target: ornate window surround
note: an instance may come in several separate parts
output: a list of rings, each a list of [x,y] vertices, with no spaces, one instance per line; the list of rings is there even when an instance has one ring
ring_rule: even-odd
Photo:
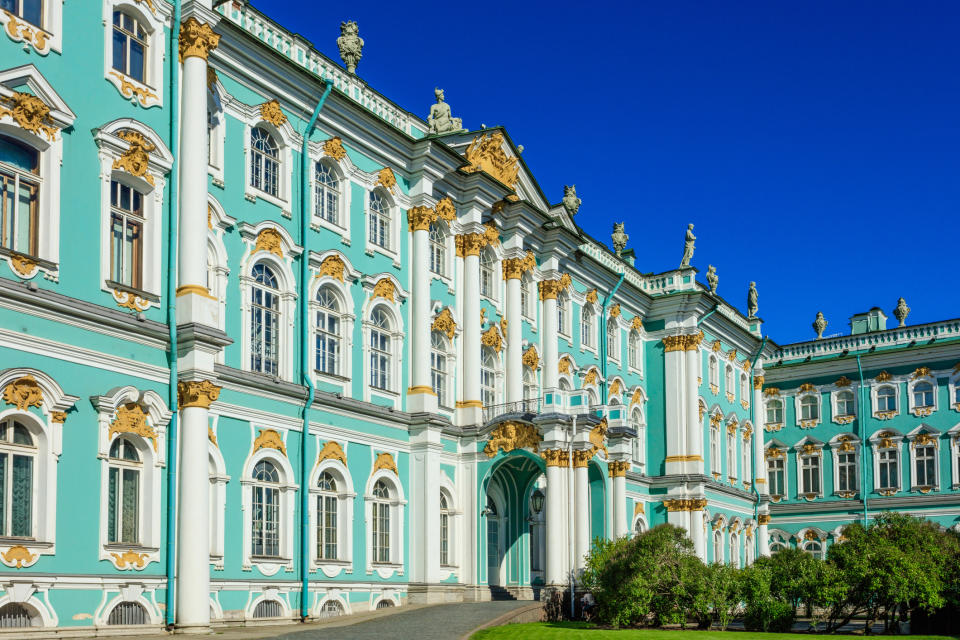
[[[796,474],[796,482],[798,499],[805,499],[809,500],[824,497],[824,475],[823,453],[824,443],[810,436],[806,436],[796,443],[793,447],[795,454]],[[819,471],[819,492],[814,492],[806,491],[807,487],[803,485],[803,459],[814,456],[820,458]],[[808,454],[805,450],[807,446],[812,446],[812,452]]]
[[[210,532],[210,564],[216,569],[221,571],[224,567],[225,528],[226,486],[230,479],[226,472],[226,464],[218,446],[212,440],[208,440],[209,462],[211,466],[210,481],[212,490]],[[210,415],[211,432],[216,438],[217,424],[220,416]]]
[[[768,461],[772,459],[782,459],[784,462],[783,477],[783,490],[778,498],[771,494],[771,500],[776,503],[789,498],[790,493],[789,484],[789,467],[788,446],[778,440],[774,439],[767,443],[764,449],[764,477],[768,483],[768,490],[770,489],[769,474],[770,469]]]
[[[352,615],[353,611],[348,600],[349,591],[345,591],[337,588],[331,588],[321,593],[317,593],[315,604],[311,613],[312,617],[319,617],[323,611],[324,605],[329,601],[338,602],[343,610],[343,616]]]
[[[464,536],[461,530],[462,512],[460,508],[455,485],[445,472],[440,472],[440,492],[446,497],[448,509],[448,565],[440,565],[440,581],[445,580],[454,575],[459,577],[460,573],[462,545],[460,543]],[[440,495],[437,495],[437,500],[439,504]]]
[[[948,404],[951,409],[956,412],[960,412],[960,400],[957,399],[957,390],[960,389],[960,364],[959,362],[949,375],[948,382]]]
[[[285,453],[276,449],[265,447],[253,450],[257,432],[271,429],[279,433],[285,444],[287,431],[283,429],[251,423],[251,452],[244,464],[240,481],[242,493],[242,569],[247,570],[256,567],[260,573],[266,576],[273,576],[282,569],[293,570],[293,557],[295,550],[293,545],[294,513],[294,505],[298,488],[293,469]],[[253,474],[256,464],[262,460],[266,460],[275,465],[281,475],[278,487],[280,495],[279,521],[279,557],[274,559],[254,558],[251,551],[252,540],[251,535]]]
[[[829,440],[825,446],[831,450],[832,472],[832,495],[849,498],[854,496],[845,494],[854,494],[861,491],[860,481],[861,471],[861,441],[854,433],[839,433]],[[851,445],[853,449],[855,470],[854,488],[847,491],[839,491],[839,455],[844,452],[849,452]]]
[[[214,259],[214,274],[216,290],[210,293],[215,293],[219,301],[217,325],[222,331],[226,331],[226,304],[230,272],[227,252],[224,240],[224,233],[236,226],[237,221],[226,214],[222,206],[212,195],[208,195],[208,213],[209,217],[208,232],[208,250]],[[217,362],[224,362],[224,350],[219,350],[217,356]]]
[[[331,156],[323,154],[322,143],[311,142],[309,146],[310,162],[310,174],[308,192],[310,199],[311,220],[310,225],[312,230],[326,229],[339,236],[342,244],[350,247],[351,241],[351,218],[352,188],[353,182],[350,177],[360,171],[353,164],[347,155],[339,160]],[[319,215],[316,206],[315,190],[317,185],[316,174],[316,164],[322,164],[331,170],[338,180],[339,186],[337,209],[337,216],[339,224],[332,223]]]
[[[43,25],[34,25],[18,18],[12,16],[5,11],[0,11],[0,28],[13,42],[23,42],[23,49],[28,52],[31,48],[39,54],[45,56],[51,51],[61,53],[63,36],[62,21],[62,0],[44,0],[43,5]]]
[[[367,256],[372,256],[377,253],[381,254],[390,259],[395,267],[400,267],[401,240],[407,229],[405,214],[410,205],[402,206],[395,192],[397,188],[392,192],[382,186],[369,185],[363,192],[363,231],[365,242],[364,251]],[[375,193],[379,194],[385,205],[389,220],[388,247],[383,247],[373,242],[370,236],[371,196]]]
[[[457,367],[457,355],[455,339],[449,339],[446,334],[441,333],[445,348],[444,353],[445,359],[445,372],[447,379],[447,383],[445,391],[446,398],[438,398],[438,411],[442,414],[452,417],[452,412],[455,405],[455,399],[457,391],[455,383],[457,379],[456,375]]]
[[[576,339],[579,344],[579,349],[581,353],[586,352],[593,353],[596,357],[599,353],[599,336],[606,340],[606,329],[605,324],[602,331],[600,325],[605,323],[600,322],[601,316],[599,304],[587,302],[585,294],[577,292],[576,296],[580,305],[579,312],[577,319]],[[590,327],[590,337],[591,343],[586,345],[582,342],[583,330],[583,319],[585,313],[590,313],[592,320],[592,327]]]
[[[911,375],[907,381],[907,394],[908,412],[916,417],[925,417],[933,414],[938,410],[939,402],[939,392],[940,390],[935,373],[921,376]],[[926,382],[932,385],[933,391],[933,403],[932,407],[917,407],[915,404],[914,392],[914,387],[921,382]]]
[[[270,203],[280,208],[282,217],[292,218],[292,188],[293,148],[299,148],[300,138],[288,120],[278,126],[262,119],[259,106],[250,106],[231,100],[224,109],[244,122],[243,144],[244,172],[244,198],[253,203],[259,199]],[[270,134],[278,146],[278,154],[279,168],[277,197],[251,186],[251,131],[259,126]]]
[[[139,0],[103,0],[104,54],[104,78],[120,92],[121,96],[136,105],[146,108],[157,106],[162,107],[166,81],[164,60],[168,54],[166,47],[167,36],[166,31],[170,26],[172,18],[172,5],[166,2],[158,2],[146,3]],[[113,45],[113,13],[116,9],[134,16],[147,29],[147,56],[145,62],[146,83],[142,83],[112,68]],[[55,1],[44,4],[60,4]]]
[[[361,339],[363,363],[363,401],[370,402],[373,396],[389,401],[396,410],[401,408],[403,385],[404,381],[403,354],[405,335],[401,303],[410,295],[402,289],[398,280],[389,273],[364,276],[360,281],[366,296],[361,313]],[[390,372],[388,372],[390,388],[386,390],[373,390],[370,385],[370,334],[374,326],[370,319],[376,307],[382,307],[391,320],[390,340],[391,350]],[[393,288],[393,301],[383,297],[374,297],[374,286],[383,279],[389,280]]]
[[[955,489],[960,488],[960,423],[959,423],[946,432],[950,462],[951,470],[952,484],[951,488]]]
[[[454,294],[456,290],[455,286],[456,278],[456,229],[460,226],[440,219],[431,224],[438,226],[442,234],[444,250],[443,274],[437,274],[428,268],[428,274],[431,281],[438,280],[447,285],[449,293]],[[410,236],[408,243],[408,255],[412,255],[412,236]],[[535,286],[533,291],[536,292]]]
[[[846,425],[852,423],[860,412],[860,390],[859,383],[851,382],[848,386],[841,386],[833,385],[829,388],[831,409],[831,421],[835,424]],[[849,392],[853,394],[854,410],[854,414],[840,414],[838,407],[838,400],[840,393]]]
[[[159,626],[163,621],[163,617],[159,610],[156,600],[155,586],[138,581],[114,586],[109,586],[104,589],[104,597],[102,605],[94,612],[92,622],[95,627],[108,627],[108,621],[110,614],[116,606],[123,602],[135,602],[141,605],[147,613],[150,625]],[[109,595],[113,593],[117,594],[111,598]]]
[[[897,459],[897,485],[890,495],[903,490],[903,467],[904,459],[901,450],[901,443],[904,439],[903,435],[897,431],[889,428],[884,428],[876,431],[868,440],[871,445],[872,451],[871,457],[873,461],[873,488],[875,493],[880,493],[880,478],[879,453],[885,440],[889,440],[891,447],[884,449],[892,449],[896,451]]]
[[[941,456],[940,443],[942,432],[924,423],[907,433],[905,437],[907,441],[910,461],[910,490],[925,493],[939,490],[941,483],[940,477],[941,473]],[[917,484],[916,455],[917,443],[925,439],[929,440],[927,444],[932,444],[935,450],[934,461],[934,477],[936,481],[934,484],[921,486]]]
[[[225,184],[224,166],[225,162],[226,114],[224,107],[224,98],[227,93],[217,77],[211,84],[208,76],[207,106],[208,112],[208,118],[215,118],[215,123],[210,132],[208,162],[208,173],[211,177],[214,185],[223,188]],[[208,74],[216,74],[211,65],[208,69]]]
[[[310,311],[311,333],[316,329],[316,315],[320,307],[316,297],[324,286],[333,293],[339,306],[340,332],[341,347],[340,352],[340,375],[334,375],[318,372],[313,368],[314,382],[321,381],[338,387],[340,393],[347,397],[352,397],[352,384],[349,374],[353,369],[354,328],[356,316],[353,312],[354,304],[351,292],[351,285],[360,275],[352,266],[346,256],[333,249],[318,255],[311,252],[310,265],[312,276],[308,306]],[[323,273],[322,265],[326,259],[333,257],[343,264],[343,281],[330,273]],[[311,340],[311,349],[316,348]]]
[[[106,395],[92,396],[91,400],[98,414],[98,457],[101,461],[98,560],[109,560],[117,568],[142,570],[151,563],[161,561],[160,549],[162,540],[161,522],[163,469],[166,465],[166,428],[172,416],[161,396],[154,391],[141,391],[131,385],[113,389]],[[140,491],[139,519],[140,545],[108,544],[107,520],[109,451],[112,444],[118,437],[125,437],[135,446],[143,463]],[[138,405],[146,416],[146,425],[154,437],[132,431],[114,431],[114,424],[118,419],[118,411],[128,405]],[[136,423],[130,423],[127,427],[136,428]]]
[[[567,341],[568,345],[572,347],[573,342],[572,335],[572,331],[571,327],[573,323],[571,314],[573,309],[572,300],[572,296],[566,291],[562,291],[558,293],[557,300],[558,309],[562,306],[563,312],[564,326],[558,325],[557,329],[559,336]]]
[[[354,506],[356,495],[351,475],[346,465],[340,460],[329,458],[318,463],[311,474],[309,488],[310,486],[309,516],[310,522],[310,565],[312,570],[321,570],[327,578],[337,577],[342,572],[353,574]],[[320,494],[317,485],[320,475],[325,472],[330,473],[341,485],[337,493],[338,518],[337,537],[338,546],[336,559],[318,559],[317,552],[316,496]]]
[[[368,479],[364,495],[365,542],[366,572],[369,576],[375,572],[382,579],[387,579],[395,575],[404,576],[404,557],[405,543],[404,538],[406,501],[401,483],[396,473],[386,469],[377,469]],[[374,500],[373,489],[378,480],[383,480],[391,487],[390,517],[390,545],[391,561],[387,563],[373,563],[371,554],[373,522],[372,508]],[[397,452],[392,452],[395,461]],[[371,450],[371,456],[376,454]]]
[[[822,395],[819,387],[814,387],[811,391],[802,391],[798,390],[793,397],[794,402],[795,422],[796,426],[802,429],[811,429],[823,423],[823,416]],[[817,415],[816,419],[810,419],[806,420],[802,419],[802,409],[801,405],[803,400],[812,396],[816,402]]]
[[[902,408],[902,404],[900,384],[902,381],[898,377],[894,377],[886,381],[880,382],[874,381],[870,383],[871,413],[874,418],[887,419],[898,416],[901,412]],[[878,402],[878,393],[880,389],[888,386],[894,390],[894,396],[896,407],[894,411],[890,413],[885,412],[881,415]]]
[[[628,331],[627,340],[627,367],[629,372],[637,375],[643,378],[645,349],[644,348],[644,333],[643,329],[632,328]],[[631,341],[636,337],[637,351],[637,367],[630,360],[630,349]]]

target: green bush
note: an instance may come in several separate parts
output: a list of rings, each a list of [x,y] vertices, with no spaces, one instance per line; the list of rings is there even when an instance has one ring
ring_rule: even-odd
[[[795,620],[794,609],[791,603],[769,597],[759,598],[747,603],[744,612],[744,626],[749,631],[755,631],[785,633],[790,631]]]

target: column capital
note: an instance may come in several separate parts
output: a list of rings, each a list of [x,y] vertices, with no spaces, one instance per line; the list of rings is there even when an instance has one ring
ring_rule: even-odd
[[[608,463],[608,473],[611,478],[618,477],[625,477],[626,473],[630,467],[629,461],[621,460],[613,460]]]
[[[756,390],[761,390],[765,379],[763,375],[755,375],[754,377],[753,388]]]
[[[217,400],[222,387],[217,386],[212,382],[208,380],[202,380],[198,381],[179,381],[177,386],[178,398],[178,406],[182,409],[196,407],[207,409],[213,401]]]
[[[528,251],[524,257],[520,258],[507,258],[502,260],[503,280],[513,279],[520,279],[525,272],[533,270],[536,265],[535,257],[532,251]]]
[[[573,451],[573,468],[587,468],[594,454],[593,449],[588,449],[582,450],[578,449]]]
[[[457,257],[464,257],[472,255],[478,256],[480,252],[487,244],[484,234],[480,233],[468,233],[455,236],[456,248]]]
[[[547,467],[565,467],[569,465],[569,455],[567,451],[563,449],[546,449],[541,452],[541,456],[545,459]]]
[[[769,524],[771,520],[771,516],[768,514],[759,514],[757,520],[759,525],[763,526]]]
[[[704,337],[704,333],[701,331],[694,334],[688,334],[684,336],[684,350],[689,351],[695,351],[699,350],[700,345]]]
[[[438,216],[432,208],[424,206],[414,206],[407,211],[408,229],[410,231],[429,230],[431,224],[436,221]]]
[[[704,498],[696,498],[692,499],[667,499],[662,501],[668,512],[687,511],[702,511],[707,505],[707,500]]]
[[[202,23],[192,16],[181,22],[179,38],[179,57],[181,64],[187,57],[200,57],[206,60],[210,51],[217,47],[221,36],[213,32],[211,26],[206,23]]]
[[[563,274],[559,279],[551,280],[543,280],[539,282],[540,300],[557,299],[559,293],[571,285],[571,278],[569,274]]]

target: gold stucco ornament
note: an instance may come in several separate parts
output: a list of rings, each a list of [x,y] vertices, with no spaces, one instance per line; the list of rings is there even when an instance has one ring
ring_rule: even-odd
[[[326,460],[339,460],[343,465],[347,465],[347,458],[341,446],[336,441],[330,440],[325,443],[318,456],[317,462],[318,464]]]
[[[377,173],[377,179],[375,183],[376,186],[381,186],[386,189],[391,193],[394,193],[394,188],[397,183],[394,172],[388,167],[385,167]]]
[[[142,569],[145,567],[145,561],[148,556],[143,553],[138,553],[131,551],[125,551],[121,553],[111,553],[114,559],[114,563],[117,568],[122,570],[131,568]]]
[[[491,347],[496,351],[501,351],[503,346],[503,339],[501,334],[496,325],[493,325],[481,335],[481,343],[485,346]]]
[[[23,41],[31,43],[37,51],[43,53],[50,36],[47,32],[25,21],[20,20],[13,14],[9,11],[1,10],[7,19],[6,30],[11,39],[15,41]]]
[[[280,258],[284,258],[282,249],[283,241],[281,234],[276,229],[270,228],[266,228],[260,231],[255,241],[254,252],[261,251],[267,251],[275,255]]]
[[[188,57],[200,57],[206,60],[210,51],[217,47],[221,36],[213,32],[209,24],[199,22],[196,18],[191,16],[182,22],[179,37],[179,59],[181,63]]]
[[[505,421],[499,425],[491,432],[487,443],[483,450],[487,457],[492,458],[501,450],[505,453],[522,448],[529,448],[534,452],[538,452],[541,439],[540,435],[535,426],[529,424],[511,421]]]
[[[336,255],[330,255],[322,261],[319,272],[318,277],[328,276],[338,280],[344,283],[344,277],[345,265],[342,259]]]
[[[324,155],[332,158],[338,161],[342,160],[347,154],[344,148],[340,137],[332,137],[324,142],[323,147]]]
[[[129,144],[128,149],[117,159],[112,164],[112,169],[121,169],[132,175],[142,178],[151,185],[155,186],[154,178],[148,173],[149,163],[149,154],[156,149],[155,145],[147,139],[139,132],[129,129],[125,129],[118,132],[117,136]]]
[[[535,347],[531,346],[524,353],[522,357],[522,363],[532,370],[536,370],[539,365],[539,356]]]
[[[395,287],[392,281],[385,277],[380,280],[374,285],[372,297],[375,298],[383,298],[388,300],[393,304],[395,301]]]
[[[253,452],[266,448],[277,450],[281,452],[285,457],[287,454],[285,444],[282,437],[278,431],[271,429],[261,429],[258,436],[253,443]]]
[[[500,132],[476,136],[463,153],[470,166],[462,170],[468,173],[483,171],[513,189],[517,186],[519,170],[518,158],[507,155],[503,149],[504,137]]]
[[[147,416],[140,405],[136,403],[129,403],[117,408],[114,419],[110,426],[109,437],[111,438],[120,433],[130,433],[151,440],[154,450],[158,450],[157,433],[147,422]]]
[[[7,404],[14,405],[20,411],[26,411],[28,407],[33,406],[38,408],[42,406],[43,398],[43,392],[36,380],[30,375],[26,375],[7,384],[3,392],[3,398]]]
[[[30,553],[28,549],[21,545],[15,545],[0,554],[5,563],[9,566],[14,566],[19,569],[29,565],[37,558],[37,554]]]
[[[450,310],[448,307],[441,310],[435,317],[431,326],[431,331],[439,331],[445,334],[450,340],[454,337],[456,329],[456,323]]]
[[[216,401],[222,388],[207,380],[200,381],[179,381],[177,386],[178,398],[178,404],[181,409],[196,407],[208,409],[212,402]]]
[[[396,475],[398,475],[398,471],[396,463],[392,455],[386,452],[382,452],[378,454],[373,466],[373,471],[374,473],[380,470],[387,470],[391,471]]]
[[[630,467],[630,462],[616,460],[608,462],[608,474],[611,478],[618,477],[625,477],[626,473]]]
[[[454,221],[456,218],[456,209],[451,198],[449,197],[445,197],[438,201],[434,208],[437,218],[450,222]]]
[[[0,118],[10,116],[21,128],[37,135],[42,135],[52,142],[56,139],[57,130],[50,116],[50,109],[40,98],[28,93],[14,92],[10,97],[0,97],[0,103],[7,106],[0,106]]]
[[[262,120],[279,127],[287,122],[287,118],[280,107],[279,103],[275,98],[259,105],[259,112]]]
[[[145,105],[151,99],[155,100],[158,99],[157,95],[148,89],[133,82],[127,76],[112,70],[109,75],[115,77],[120,84],[120,91],[123,96],[127,98],[136,98],[140,103]]]

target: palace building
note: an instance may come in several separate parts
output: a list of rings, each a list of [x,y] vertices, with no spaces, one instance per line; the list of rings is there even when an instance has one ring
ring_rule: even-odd
[[[0,392],[0,627],[77,631],[117,625],[193,629],[245,621],[328,617],[411,603],[531,596],[569,583],[596,537],[624,536],[667,522],[686,528],[701,559],[743,565],[783,547],[798,547],[818,556],[843,540],[842,526],[890,509],[924,516],[947,528],[960,524],[960,320],[908,326],[906,304],[897,306],[898,328],[878,308],[852,317],[850,334],[787,345],[768,339],[753,302],[746,315],[717,295],[714,271],[698,282],[691,228],[680,268],[645,273],[618,230],[612,250],[577,226],[579,200],[571,187],[556,205],[560,184],[543,190],[504,128],[464,129],[439,90],[427,120],[398,106],[350,71],[364,66],[357,24],[343,22],[338,43],[345,67],[242,0],[0,0]]]

